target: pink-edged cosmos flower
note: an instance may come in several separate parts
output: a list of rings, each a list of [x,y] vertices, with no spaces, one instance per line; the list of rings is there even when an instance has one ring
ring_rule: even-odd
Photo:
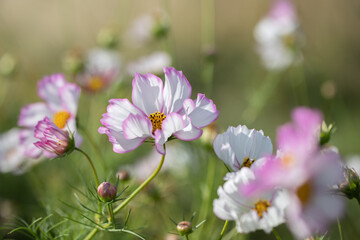
[[[98,131],[102,134],[107,134],[115,152],[122,153],[132,151],[142,144],[146,139],[151,138],[155,139],[155,146],[157,151],[161,154],[165,155],[165,150],[163,146],[170,136],[174,136],[182,140],[188,141],[198,139],[202,134],[202,128],[208,125],[216,120],[219,114],[214,103],[203,94],[198,94],[196,101],[190,99],[192,89],[188,81],[181,71],[170,67],[164,68],[165,78],[165,85],[163,88],[163,80],[152,74],[147,74],[143,75],[136,73],[132,83],[133,88],[132,93],[132,103],[127,99],[111,99],[107,110],[100,122],[105,126],[100,127]]]
[[[53,158],[57,156],[61,156],[73,150],[74,148],[74,142],[72,137],[67,130],[63,131],[52,122],[49,118],[45,117],[42,121],[39,121],[35,127],[35,132],[34,137],[41,141],[39,141],[33,144],[38,148],[44,150],[44,155],[49,158]]]
[[[81,90],[76,84],[68,83],[62,74],[54,74],[43,78],[38,84],[38,95],[46,102],[40,102],[27,105],[21,109],[18,125],[24,127],[21,131],[20,142],[25,148],[25,155],[32,158],[39,158],[44,151],[33,144],[38,140],[34,136],[34,130],[37,123],[47,117],[61,130],[69,130],[74,135],[77,145],[81,142],[81,136],[76,131],[76,116],[79,98]]]

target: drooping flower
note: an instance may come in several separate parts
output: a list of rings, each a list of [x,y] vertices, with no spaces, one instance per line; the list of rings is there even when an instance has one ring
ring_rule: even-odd
[[[228,173],[224,179],[226,181],[223,186],[218,188],[218,192],[219,198],[214,200],[213,205],[213,210],[216,216],[224,220],[236,221],[236,225],[238,233],[248,233],[257,230],[263,230],[268,233],[275,227],[281,224],[285,221],[284,216],[284,211],[288,203],[288,198],[285,191],[276,189],[251,196],[245,195],[241,192],[241,188],[245,186],[255,179],[255,176],[252,170],[248,168],[243,168],[239,170],[240,171]]]
[[[155,146],[157,151],[161,154],[166,154],[163,145],[171,136],[187,141],[193,140],[199,138],[202,133],[202,128],[208,125],[216,120],[219,114],[214,103],[203,94],[198,94],[196,102],[189,98],[191,95],[191,87],[188,81],[181,71],[178,71],[173,68],[164,68],[165,78],[165,85],[163,88],[163,83],[161,79],[154,75],[148,73],[147,75],[136,74],[132,83],[133,87],[132,94],[132,103],[127,99],[111,99],[106,112],[100,122],[105,126],[100,127],[98,131],[102,134],[107,134],[115,152],[122,153],[132,151],[142,144],[146,139],[151,138],[155,139]]]
[[[46,102],[40,102],[27,105],[22,108],[19,116],[18,125],[24,127],[21,131],[20,143],[25,149],[25,155],[32,158],[39,158],[44,151],[33,145],[37,140],[34,136],[35,127],[37,123],[47,117],[54,122],[57,127],[62,130],[68,130],[74,134],[75,141],[78,146],[81,142],[81,136],[76,131],[76,116],[79,96],[81,90],[77,85],[67,82],[62,74],[55,74],[43,78],[38,84],[38,95]]]
[[[164,67],[171,65],[171,58],[169,54],[165,52],[158,51],[151,54],[150,55],[141,57],[139,60],[132,62],[129,63],[127,67],[127,71],[129,75],[134,75],[135,73],[139,73],[144,74],[148,72],[156,73],[160,73]]]
[[[35,159],[28,159],[25,155],[25,149],[20,143],[20,134],[21,130],[18,128],[13,128],[0,135],[0,172],[6,173],[11,172],[17,174],[21,174],[29,167],[37,162]]]
[[[293,63],[300,60],[300,55],[301,56],[297,50],[302,41],[298,28],[299,24],[293,4],[288,0],[277,0],[267,16],[260,21],[255,28],[254,32],[255,38],[258,44],[257,46],[257,50],[261,57],[266,68],[270,70],[280,70],[288,67]]]
[[[272,154],[273,147],[271,141],[269,137],[265,136],[262,130],[258,131],[254,129],[249,130],[245,125],[236,127],[229,127],[225,133],[217,135],[215,139],[213,144],[214,150],[218,157],[226,164],[230,166],[233,171],[239,170],[243,167],[249,167],[257,160],[267,155]]]
[[[41,141],[34,142],[35,146],[44,151],[44,155],[49,158],[53,158],[57,156],[62,156],[73,151],[75,146],[74,144],[74,140],[67,130],[61,130],[56,124],[49,120],[46,116],[42,121],[39,121],[35,127],[35,132],[34,137]]]
[[[118,80],[121,71],[122,61],[121,56],[114,50],[106,49],[102,49],[94,49],[89,52],[85,61],[85,66],[84,71],[77,75],[76,77],[78,84],[88,91],[92,92],[96,92],[104,89],[108,87],[113,83]]]

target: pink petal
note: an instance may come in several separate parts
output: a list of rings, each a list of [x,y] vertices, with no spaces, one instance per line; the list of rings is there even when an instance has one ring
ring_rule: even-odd
[[[187,113],[191,119],[193,125],[198,128],[202,128],[210,124],[215,121],[218,117],[219,116],[219,112],[216,108],[216,106],[213,102],[213,101],[207,98],[206,98],[204,94],[198,94],[196,101],[194,104],[194,109],[193,107],[192,111]],[[190,105],[188,107],[190,111],[191,110]],[[187,101],[185,104],[189,104]]]
[[[152,74],[140,75],[142,74],[135,74],[135,77],[132,83],[133,88],[132,93],[132,100],[135,106],[139,107],[148,117],[152,113],[159,111],[162,112],[163,108],[163,83],[161,79],[156,76]]]
[[[175,136],[179,139],[186,141],[192,141],[199,138],[202,135],[203,131],[204,130],[195,127],[192,123],[190,118],[186,116],[184,121],[185,123],[185,127],[181,130],[174,133],[174,137]]]
[[[182,107],[184,100],[190,97],[192,89],[188,81],[181,71],[178,71],[174,68],[170,67],[168,68],[164,68],[165,77],[164,98],[164,108],[163,113],[167,114],[171,112],[178,112]]]
[[[147,138],[137,138],[131,139],[129,140],[125,138],[123,132],[118,132],[108,129],[102,128],[101,131],[108,135],[109,139],[109,140],[113,145],[113,151],[117,153],[124,153],[129,152],[135,149],[141,145]],[[99,127],[99,131],[100,133],[100,129]]]
[[[38,84],[38,92],[39,96],[47,102],[52,111],[58,111],[62,109],[62,103],[61,99],[59,95],[59,89],[63,87],[66,83],[65,78],[62,74],[52,74],[54,75],[47,76],[42,79]]]
[[[59,91],[58,93],[61,99],[63,108],[67,109],[73,116],[76,116],[78,105],[78,101],[80,96],[81,90],[76,84],[66,83]]]

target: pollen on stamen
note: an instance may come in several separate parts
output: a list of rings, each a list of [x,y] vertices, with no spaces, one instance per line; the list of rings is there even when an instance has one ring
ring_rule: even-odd
[[[56,113],[55,112],[53,121],[55,125],[61,129],[63,129],[66,125],[67,120],[69,119],[71,115],[66,111],[60,111]]]
[[[154,112],[156,113],[151,113],[149,117],[148,117],[152,124],[153,128],[152,133],[154,134],[157,129],[161,130],[162,128],[162,124],[163,120],[167,117],[166,116],[164,113],[158,112]]]
[[[257,201],[254,205],[254,208],[253,208],[257,213],[260,219],[263,217],[263,213],[266,212],[267,212],[267,208],[271,206],[270,202],[267,200],[261,200]]]

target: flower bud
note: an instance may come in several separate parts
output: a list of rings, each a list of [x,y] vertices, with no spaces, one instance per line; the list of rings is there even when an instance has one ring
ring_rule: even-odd
[[[84,62],[82,53],[78,50],[77,49],[73,49],[66,53],[62,61],[62,66],[65,72],[69,73],[70,74],[76,74],[80,72],[84,69]]]
[[[116,197],[117,191],[117,187],[108,182],[102,182],[98,187],[97,191],[100,198],[102,200],[106,202],[108,202],[115,199]]]
[[[322,122],[321,130],[320,135],[320,145],[322,146],[329,142],[331,137],[335,130],[335,128],[333,124],[329,124],[328,126],[325,122]]]
[[[111,49],[116,48],[116,47],[118,44],[118,37],[114,29],[110,28],[104,28],[100,30],[96,38],[98,45],[102,47]]]
[[[191,233],[192,231],[192,227],[190,222],[186,221],[181,221],[183,222],[178,223],[177,228],[178,233],[183,236],[183,235],[187,235]]]
[[[125,181],[129,180],[130,177],[128,171],[124,170],[119,170],[116,174],[117,178],[121,181]]]

